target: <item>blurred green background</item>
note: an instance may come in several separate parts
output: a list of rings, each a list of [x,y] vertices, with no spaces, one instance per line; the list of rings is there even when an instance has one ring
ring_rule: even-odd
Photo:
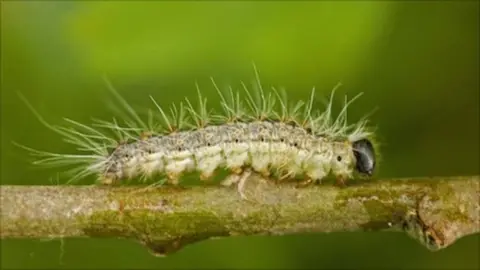
[[[64,116],[86,123],[93,117],[110,119],[111,111],[107,105],[111,97],[102,78],[105,73],[125,98],[136,106],[152,106],[147,95],[152,94],[162,106],[179,101],[185,97],[195,98],[195,80],[199,83],[210,104],[218,104],[218,98],[208,78],[213,75],[220,87],[254,79],[251,62],[255,61],[264,85],[284,86],[292,99],[308,98],[312,86],[325,98],[338,81],[344,85],[337,93],[352,96],[360,92],[366,92],[348,111],[352,121],[377,108],[370,120],[377,126],[382,145],[383,160],[379,173],[379,177],[470,175],[479,173],[479,1],[356,1],[320,2],[228,1],[202,2],[132,1],[51,1],[2,1],[1,10],[1,184],[49,184],[57,171],[36,168],[30,164],[26,153],[13,146],[14,141],[36,148],[57,152],[73,150],[40,124],[16,95],[22,92],[49,122],[59,124]],[[197,243],[167,258],[154,258],[139,244],[126,240],[93,240],[83,239],[31,241],[2,241],[2,268],[314,268],[352,268],[479,269],[479,236],[465,237],[446,250],[431,253],[403,234],[373,233],[336,233],[274,237],[238,237]]]

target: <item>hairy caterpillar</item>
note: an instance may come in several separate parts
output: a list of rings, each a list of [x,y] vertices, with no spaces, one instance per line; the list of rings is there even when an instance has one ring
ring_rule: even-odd
[[[227,93],[220,91],[213,79],[211,80],[221,100],[222,113],[217,113],[207,107],[207,100],[203,97],[197,84],[198,108],[194,107],[187,97],[184,102],[171,105],[169,114],[150,96],[157,111],[150,110],[147,119],[143,119],[118,93],[106,79],[108,87],[127,114],[118,122],[114,117],[112,121],[94,119],[92,125],[86,125],[70,119],[64,119],[73,126],[67,127],[49,125],[22,95],[21,97],[44,125],[62,136],[65,141],[76,146],[80,154],[66,154],[46,152],[22,146],[41,158],[34,163],[55,166],[74,166],[69,172],[73,181],[96,173],[100,183],[109,184],[138,177],[144,182],[161,174],[166,175],[170,183],[177,184],[184,173],[198,171],[202,180],[210,179],[218,168],[224,168],[232,172],[223,184],[237,183],[240,194],[247,177],[254,172],[267,176],[276,175],[278,179],[293,178],[302,174],[306,179],[303,183],[319,182],[332,173],[341,183],[356,174],[372,176],[376,165],[376,147],[373,133],[368,127],[366,118],[354,124],[347,124],[347,108],[361,93],[348,102],[345,97],[345,104],[336,118],[332,116],[333,97],[338,85],[332,91],[329,102],[325,110],[314,110],[314,88],[308,101],[292,103],[285,94],[273,88],[268,92],[263,89],[256,69],[256,90],[252,92],[242,83],[243,92],[235,91],[230,87]]]

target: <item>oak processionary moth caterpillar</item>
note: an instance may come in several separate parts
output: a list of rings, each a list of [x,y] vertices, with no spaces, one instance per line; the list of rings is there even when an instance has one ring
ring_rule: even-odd
[[[80,154],[64,154],[41,151],[19,145],[40,158],[34,164],[53,166],[74,166],[66,172],[71,176],[69,183],[93,174],[98,175],[98,181],[103,184],[112,184],[138,177],[145,182],[151,179],[164,179],[160,175],[166,176],[169,183],[178,184],[182,174],[198,171],[202,180],[210,179],[220,167],[232,173],[223,181],[224,185],[237,184],[239,193],[243,197],[242,189],[248,177],[254,172],[266,177],[276,176],[277,180],[292,179],[300,175],[304,177],[304,184],[319,182],[330,174],[342,183],[353,176],[372,176],[376,165],[376,147],[373,131],[368,127],[366,118],[354,124],[347,124],[347,108],[361,93],[345,104],[336,118],[332,116],[333,95],[339,84],[332,91],[329,102],[324,110],[313,110],[315,88],[311,93],[310,99],[306,102],[301,101],[294,103],[287,99],[286,94],[273,88],[268,92],[263,89],[255,65],[256,91],[251,91],[242,83],[243,91],[235,91],[230,87],[226,93],[220,90],[213,79],[211,80],[220,98],[222,111],[220,115],[207,107],[207,99],[203,97],[197,84],[198,108],[194,107],[187,97],[184,102],[171,105],[168,111],[163,108],[150,96],[156,108],[149,111],[148,119],[143,119],[118,93],[106,79],[108,87],[127,114],[119,123],[114,117],[112,121],[96,120],[89,126],[70,119],[64,119],[72,126],[68,127],[52,126],[41,117],[22,95],[21,97],[44,125],[62,136],[65,141],[76,146]]]

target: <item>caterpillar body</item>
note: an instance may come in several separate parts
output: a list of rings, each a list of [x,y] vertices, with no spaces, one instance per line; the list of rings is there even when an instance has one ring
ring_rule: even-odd
[[[220,97],[223,113],[217,114],[207,108],[207,100],[203,98],[197,84],[199,106],[195,108],[188,99],[178,105],[172,104],[169,114],[151,97],[156,109],[149,111],[147,122],[120,96],[106,79],[109,88],[127,114],[122,121],[126,127],[120,126],[115,118],[111,121],[95,120],[93,124],[88,126],[70,119],[65,119],[73,126],[67,127],[52,126],[41,117],[22,95],[21,97],[44,125],[61,135],[69,143],[75,145],[82,154],[64,154],[41,151],[22,146],[41,158],[34,163],[53,166],[74,166],[69,172],[73,181],[96,173],[100,183],[109,184],[138,177],[144,181],[165,175],[170,183],[178,184],[182,175],[188,172],[200,171],[200,180],[210,179],[220,167],[233,173],[223,182],[227,185],[237,182],[239,191],[243,196],[242,187],[250,174],[257,173],[267,177],[275,174],[278,179],[293,178],[303,174],[306,183],[317,182],[332,174],[343,182],[357,174],[371,176],[375,171],[377,151],[373,132],[368,127],[366,118],[354,124],[347,124],[347,108],[359,95],[346,103],[336,118],[332,117],[332,106],[335,87],[332,91],[329,103],[325,110],[313,110],[315,88],[307,102],[290,103],[285,94],[273,88],[267,93],[262,87],[256,70],[257,88],[253,93],[242,83],[243,93],[230,89],[228,98],[211,80]]]

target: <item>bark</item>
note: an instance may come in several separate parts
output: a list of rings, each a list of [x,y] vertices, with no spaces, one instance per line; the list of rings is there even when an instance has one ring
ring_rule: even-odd
[[[235,235],[256,235],[260,234],[279,235],[299,233],[324,233],[338,231],[404,231],[431,250],[437,250],[447,247],[460,238],[480,231],[480,193],[479,176],[464,177],[450,177],[399,179],[388,179],[359,183],[345,187],[330,186],[326,184],[297,188],[291,183],[278,184],[256,177],[249,179],[245,188],[248,200],[241,199],[236,189],[219,186],[167,187],[150,188],[130,186],[115,187],[93,186],[1,186],[1,238],[123,237],[140,241],[156,255],[164,255],[178,250],[187,244],[215,237],[225,237]]]

